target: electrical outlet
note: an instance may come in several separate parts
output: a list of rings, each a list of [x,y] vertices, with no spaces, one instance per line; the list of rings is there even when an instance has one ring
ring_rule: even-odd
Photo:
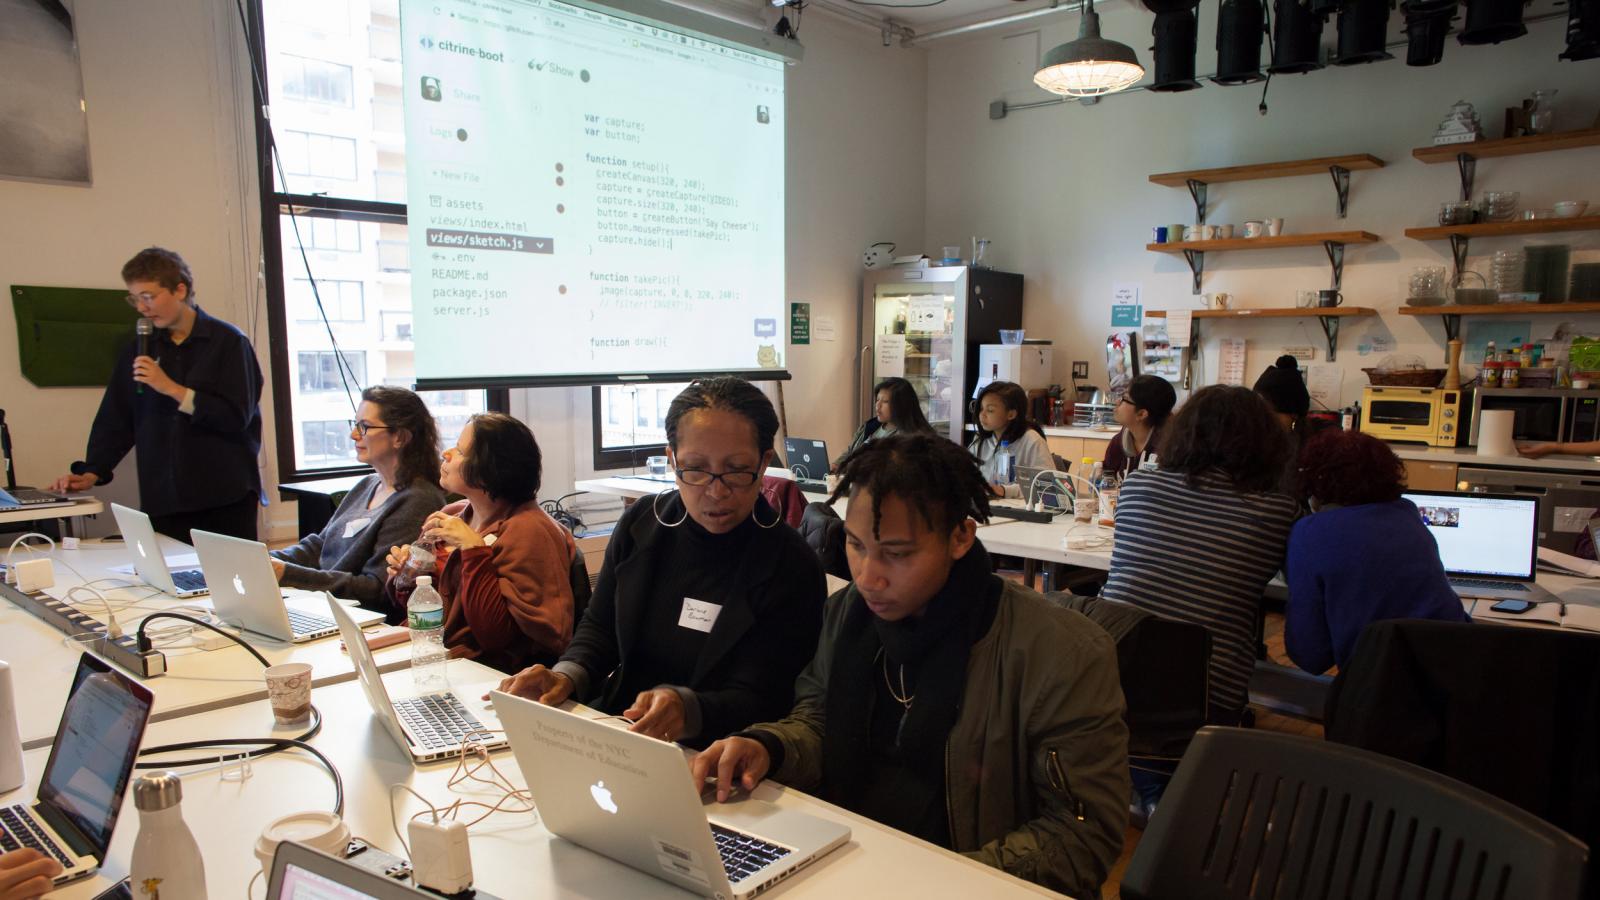
[[[1072,365],[1072,378],[1085,378],[1089,377],[1089,363],[1086,361],[1074,361]]]

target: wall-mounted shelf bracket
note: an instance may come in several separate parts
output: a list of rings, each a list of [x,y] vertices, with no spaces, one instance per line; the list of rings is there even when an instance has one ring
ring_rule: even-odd
[[[1331,286],[1334,291],[1341,290],[1344,259],[1345,244],[1341,242],[1329,241],[1324,241],[1324,247],[1330,261],[1332,273]],[[1196,293],[1199,293],[1197,282]]]
[[[1183,253],[1192,273],[1192,293],[1197,296],[1202,293],[1201,289],[1205,255],[1204,251],[1185,249]]]
[[[1476,157],[1468,152],[1463,151],[1456,154],[1456,160],[1460,176],[1461,198],[1463,202],[1471,200],[1475,173]]]
[[[1350,170],[1340,165],[1330,165],[1329,171],[1335,186],[1337,198],[1337,213],[1339,218],[1346,218],[1347,212],[1350,183]]]
[[[1201,225],[1205,224],[1207,212],[1207,182],[1191,178],[1185,182],[1195,203],[1197,224]]]

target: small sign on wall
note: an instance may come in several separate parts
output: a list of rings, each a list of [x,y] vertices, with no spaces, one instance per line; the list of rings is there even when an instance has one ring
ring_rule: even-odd
[[[811,341],[811,319],[810,310],[811,304],[807,302],[791,302],[791,320],[790,345],[808,345]]]

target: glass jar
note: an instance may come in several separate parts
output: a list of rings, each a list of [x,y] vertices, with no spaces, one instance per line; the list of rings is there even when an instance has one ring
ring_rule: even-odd
[[[1552,89],[1535,90],[1529,111],[1529,130],[1531,134],[1546,134],[1554,131],[1554,97],[1557,91]]]

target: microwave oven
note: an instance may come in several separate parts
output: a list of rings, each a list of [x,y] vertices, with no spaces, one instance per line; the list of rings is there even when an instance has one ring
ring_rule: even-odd
[[[1416,442],[1442,447],[1453,447],[1462,444],[1468,432],[1468,419],[1471,409],[1470,392],[1457,389],[1375,386],[1367,386],[1363,392],[1361,431],[1388,441]]]
[[[1481,410],[1509,410],[1513,412],[1513,439],[1520,442],[1589,442],[1600,438],[1600,392],[1583,389],[1480,388],[1476,391],[1472,406],[1471,444],[1476,445]]]

